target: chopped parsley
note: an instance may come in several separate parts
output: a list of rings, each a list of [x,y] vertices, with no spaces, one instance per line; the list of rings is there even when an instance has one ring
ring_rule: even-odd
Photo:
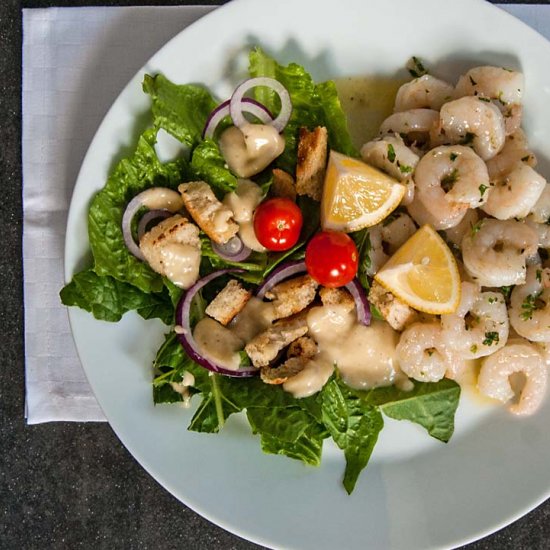
[[[411,173],[413,169],[412,166],[401,164],[398,159],[396,163],[399,169],[402,174],[407,174]]]
[[[473,344],[470,348],[470,352],[474,354],[477,352],[478,348],[476,344]]]
[[[441,186],[445,192],[446,192],[450,191],[458,179],[459,175],[458,168],[457,170],[456,168],[452,170],[450,174],[446,175],[441,181]]]
[[[471,235],[473,236],[481,229],[483,222],[483,220],[480,220],[474,224],[471,224]]]
[[[481,101],[485,102],[490,103],[491,100],[489,98],[478,96],[478,99]]]
[[[479,189],[481,197],[483,197],[487,189],[490,187],[483,184],[482,183],[479,187]]]
[[[536,271],[536,279],[538,282],[542,282],[542,270],[538,269]]]
[[[409,62],[407,67],[410,73],[414,78],[418,78],[428,73],[426,69],[419,58],[413,56]]]
[[[520,316],[524,321],[532,319],[533,312],[542,307],[538,299],[543,291],[541,291],[529,295],[526,297],[521,306],[522,311]]]
[[[509,298],[513,288],[513,285],[509,285],[511,286],[506,286],[500,287],[500,289],[506,299],[508,299]]]
[[[453,152],[451,152],[450,155],[450,160],[454,162],[457,158],[458,156],[459,155]]]
[[[471,75],[469,75],[469,79],[472,85],[473,86],[477,86],[477,82],[473,79]]]
[[[388,160],[393,163],[395,161],[396,157],[395,149],[394,148],[392,144],[388,144],[387,150],[388,152]]]
[[[485,332],[485,338],[482,343],[487,346],[491,346],[493,343],[498,344],[499,342],[499,336],[498,332],[494,331],[488,331],[490,332]]]

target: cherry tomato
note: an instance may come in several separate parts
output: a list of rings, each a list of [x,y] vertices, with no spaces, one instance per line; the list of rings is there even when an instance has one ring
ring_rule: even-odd
[[[285,198],[273,198],[261,203],[256,209],[254,215],[254,231],[259,242],[267,249],[273,251],[282,251],[287,250],[296,244],[299,238],[303,220],[301,210],[292,200]]]
[[[355,243],[346,233],[333,231],[323,231],[316,234],[307,245],[305,256],[306,268],[311,277],[324,286],[333,288],[343,286],[353,280],[358,270],[358,253]]]

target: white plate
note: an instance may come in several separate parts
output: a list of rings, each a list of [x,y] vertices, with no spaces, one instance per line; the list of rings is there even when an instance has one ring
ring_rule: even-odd
[[[116,434],[146,470],[181,501],[215,523],[239,535],[268,547],[305,549],[360,548],[424,549],[460,545],[492,532],[529,511],[550,495],[550,399],[535,417],[518,421],[500,409],[463,399],[458,412],[456,433],[448,446],[432,440],[416,425],[387,421],[370,463],[351,497],[340,486],[344,463],[340,453],[327,444],[322,467],[315,469],[282,457],[261,454],[259,443],[242,420],[234,417],[219,435],[204,435],[185,431],[193,412],[173,406],[152,407],[149,365],[162,338],[163,326],[129,315],[116,325],[96,321],[85,312],[71,308],[70,317],[76,344],[90,383]],[[550,158],[541,153],[549,140],[550,100],[550,44],[524,24],[482,0],[341,0],[332,3],[313,0],[237,0],[211,13],[172,40],[156,54],[122,92],[98,130],[81,169],[70,210],[66,250],[66,275],[68,280],[80,266],[88,248],[86,214],[90,198],[102,186],[114,161],[135,140],[135,120],[149,105],[140,85],[144,72],[161,72],[177,82],[203,82],[223,97],[243,75],[233,60],[250,46],[260,44],[281,61],[302,63],[317,80],[348,75],[395,74],[412,54],[422,57],[436,74],[453,79],[465,68],[484,62],[517,67],[525,72],[527,84],[525,126],[547,176]]]

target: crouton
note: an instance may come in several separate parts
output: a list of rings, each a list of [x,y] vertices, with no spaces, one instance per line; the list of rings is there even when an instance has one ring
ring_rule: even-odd
[[[310,359],[316,355],[318,351],[317,343],[309,336],[304,336],[297,339],[290,344],[287,351],[287,357],[290,358],[297,357],[301,357],[306,359]]]
[[[307,363],[307,360],[300,357],[294,357],[289,359],[282,364],[276,367],[265,366],[260,369],[260,376],[263,382],[267,384],[278,385],[285,383],[290,378],[296,375],[304,369]]]
[[[272,170],[273,176],[273,181],[269,191],[276,197],[288,198],[293,201],[296,201],[296,188],[294,179],[291,175],[284,171],[276,168]]]
[[[316,127],[312,132],[304,128],[300,128],[297,156],[296,179],[296,190],[298,195],[307,195],[315,200],[320,201],[322,196],[324,179],[327,159],[328,134],[326,127]]]
[[[355,302],[352,296],[347,290],[340,288],[334,288],[322,287],[319,292],[322,303],[326,306],[333,305],[344,306],[346,311],[352,311],[355,307]]]
[[[265,297],[270,300],[273,300],[273,307],[274,319],[281,319],[297,313],[304,309],[315,299],[318,283],[307,274],[295,278],[289,279],[273,287],[270,291],[266,292]]]
[[[193,219],[206,234],[216,243],[223,244],[227,242],[238,232],[239,228],[238,224],[233,220],[233,211],[218,200],[210,187],[206,182],[201,181],[179,184],[178,190],[181,194],[185,207]]]
[[[199,230],[197,226],[191,223],[183,216],[177,214],[160,222],[142,236],[139,245],[141,251],[145,259],[153,270],[162,275],[167,277],[178,286],[182,288],[188,288],[198,279],[200,262],[200,245]],[[179,273],[174,268],[174,252],[182,245],[186,246],[181,250],[189,261],[184,272]],[[170,264],[167,268],[167,260]]]
[[[260,367],[268,366],[286,346],[298,338],[305,335],[308,331],[308,327],[305,312],[288,319],[284,319],[277,322],[267,329],[256,336],[245,346],[245,350],[255,367]]]
[[[215,319],[225,326],[243,309],[250,298],[252,293],[244,288],[241,283],[235,280],[231,280],[227,284],[215,297],[205,310],[206,314]]]
[[[369,293],[369,299],[374,306],[378,309],[390,326],[396,330],[400,331],[417,319],[417,312],[401,301],[388,291],[380,284],[374,281]]]

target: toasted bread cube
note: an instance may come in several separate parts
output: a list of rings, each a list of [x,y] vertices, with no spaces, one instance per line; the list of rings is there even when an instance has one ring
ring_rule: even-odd
[[[280,320],[267,329],[256,336],[245,346],[245,350],[255,367],[264,367],[269,365],[285,347],[298,338],[305,335],[308,331],[308,327],[305,312],[292,318]]]
[[[251,291],[245,289],[240,282],[231,279],[227,284],[215,297],[205,310],[205,313],[225,326],[243,309],[252,295]]]
[[[295,357],[289,359],[282,364],[276,367],[271,367],[267,366],[260,369],[260,376],[263,382],[267,384],[278,385],[285,383],[290,378],[294,377],[305,368],[307,361],[301,358]]]
[[[296,201],[296,187],[294,179],[291,175],[284,171],[276,168],[272,170],[273,176],[273,181],[269,191],[276,197],[288,198],[293,201]]]
[[[336,288],[322,287],[319,292],[320,297],[324,306],[333,305],[344,306],[346,311],[352,311],[355,307],[355,302],[352,296],[346,289],[340,288]]]
[[[310,359],[316,355],[318,351],[317,343],[309,336],[304,336],[297,339],[290,344],[287,351],[287,357],[289,358],[298,357],[306,359]]]
[[[274,319],[279,319],[291,316],[303,310],[315,299],[318,283],[307,274],[295,278],[289,279],[273,287],[270,291],[266,292],[265,297],[273,302]]]
[[[396,330],[401,331],[417,319],[417,312],[394,296],[391,292],[387,291],[382,285],[374,281],[369,293],[369,299],[374,306],[379,310],[381,314],[391,327]]]
[[[139,244],[140,249],[145,259],[153,270],[169,279],[181,288],[189,288],[197,279],[199,275],[200,257],[200,240],[198,227],[181,215],[177,214],[160,222],[143,235]],[[189,262],[187,266],[187,273],[183,278],[181,273],[175,275],[172,269],[166,267],[167,259],[173,257],[173,246],[180,248],[180,244],[185,250],[184,254]]]
[[[179,185],[178,189],[181,194],[185,207],[193,219],[206,234],[215,242],[219,244],[224,244],[238,232],[239,226],[233,219],[233,211],[217,199],[209,185],[205,182],[199,181],[181,184]]]
[[[307,195],[315,200],[320,201],[322,196],[327,159],[328,133],[326,127],[316,127],[312,132],[304,128],[300,128],[297,157],[296,178],[296,189],[298,195]]]

